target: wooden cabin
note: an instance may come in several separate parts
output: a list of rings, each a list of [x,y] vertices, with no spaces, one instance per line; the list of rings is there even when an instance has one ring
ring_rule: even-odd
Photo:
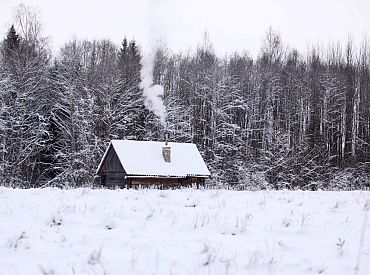
[[[96,172],[96,178],[101,185],[109,187],[118,186],[124,187],[145,186],[162,186],[169,187],[193,185],[202,185],[210,175],[209,171],[195,144],[189,143],[181,143],[149,141],[119,140],[112,140],[106,150]]]

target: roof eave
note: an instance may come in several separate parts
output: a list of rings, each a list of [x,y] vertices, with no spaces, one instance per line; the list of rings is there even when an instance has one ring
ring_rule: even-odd
[[[129,174],[131,175],[126,175],[125,178],[182,178],[193,177],[204,178],[208,178],[211,176],[209,175],[180,175],[182,176],[178,175],[137,175]]]
[[[105,160],[108,154],[109,150],[112,146],[112,142],[110,142],[100,162],[97,169],[95,174],[98,175]]]
[[[186,176],[167,175],[126,175],[125,178],[186,178]]]

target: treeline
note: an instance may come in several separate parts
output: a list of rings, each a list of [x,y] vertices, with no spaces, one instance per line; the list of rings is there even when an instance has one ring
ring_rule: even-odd
[[[237,185],[248,188],[292,188],[315,189],[366,188],[370,186],[370,47],[365,43],[356,49],[350,41],[345,45],[336,44],[325,48],[314,47],[304,55],[283,45],[279,34],[268,31],[258,56],[255,60],[247,54],[236,54],[219,58],[206,38],[194,53],[172,53],[163,45],[157,53],[154,71],[155,82],[165,86],[164,100],[167,110],[167,127],[163,126],[155,115],[144,107],[144,100],[139,86],[141,50],[136,41],[124,39],[122,44],[118,46],[108,40],[82,41],[73,40],[64,45],[56,57],[52,56],[36,17],[28,9],[19,9],[14,23],[1,43],[0,68],[0,184],[7,186],[79,186],[93,183],[95,170],[110,139],[162,140],[165,132],[169,133],[172,141],[197,143],[212,173],[211,184]]]

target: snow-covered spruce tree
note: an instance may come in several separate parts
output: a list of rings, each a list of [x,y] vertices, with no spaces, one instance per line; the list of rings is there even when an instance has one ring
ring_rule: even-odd
[[[125,37],[119,50],[117,62],[119,84],[115,94],[119,104],[116,106],[118,111],[120,112],[119,116],[112,118],[122,125],[116,134],[118,138],[126,138],[142,140],[146,137],[145,125],[148,112],[145,108],[142,92],[139,86],[140,80],[140,69],[141,67],[140,62],[141,56],[139,48],[135,40],[128,41]]]
[[[54,92],[56,98],[52,113],[52,123],[56,133],[53,145],[55,168],[55,176],[48,184],[55,184],[65,186],[76,186],[84,184],[91,184],[93,177],[93,167],[97,157],[95,153],[97,144],[97,139],[94,132],[95,122],[97,110],[97,106],[94,101],[94,97],[96,88],[96,83],[92,76],[99,73],[93,71],[96,54],[94,44],[87,41],[80,42],[75,40],[66,44],[62,49],[59,57],[52,68],[53,72],[51,76],[51,88]]]
[[[15,31],[14,25],[12,25],[8,31],[7,35],[1,45],[0,72],[0,100],[1,104],[0,111],[0,122],[1,152],[0,150],[1,158],[1,169],[0,167],[1,176],[0,180],[3,185],[11,185],[18,181],[12,177],[13,169],[13,160],[14,156],[10,153],[10,148],[12,145],[13,126],[15,122],[14,109],[16,94],[15,88],[9,76],[11,72],[15,73],[15,66],[13,56],[19,47],[20,41],[19,35]]]
[[[37,14],[30,8],[21,5],[16,8],[15,24],[9,30],[6,38],[2,44],[2,67],[3,74],[11,88],[7,91],[11,94],[7,103],[10,111],[8,115],[6,140],[3,145],[8,165],[11,167],[8,171],[6,183],[23,187],[38,184],[43,180],[44,172],[49,169],[49,164],[44,162],[42,151],[45,143],[49,138],[46,129],[49,102],[46,94],[48,65],[50,56],[48,47],[41,33],[41,26],[38,20]]]

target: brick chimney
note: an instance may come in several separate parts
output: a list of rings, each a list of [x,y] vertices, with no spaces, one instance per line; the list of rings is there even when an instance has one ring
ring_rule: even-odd
[[[166,134],[165,137],[165,146],[162,147],[162,154],[165,161],[166,162],[170,163],[171,161],[171,148],[168,144],[168,134]]]

